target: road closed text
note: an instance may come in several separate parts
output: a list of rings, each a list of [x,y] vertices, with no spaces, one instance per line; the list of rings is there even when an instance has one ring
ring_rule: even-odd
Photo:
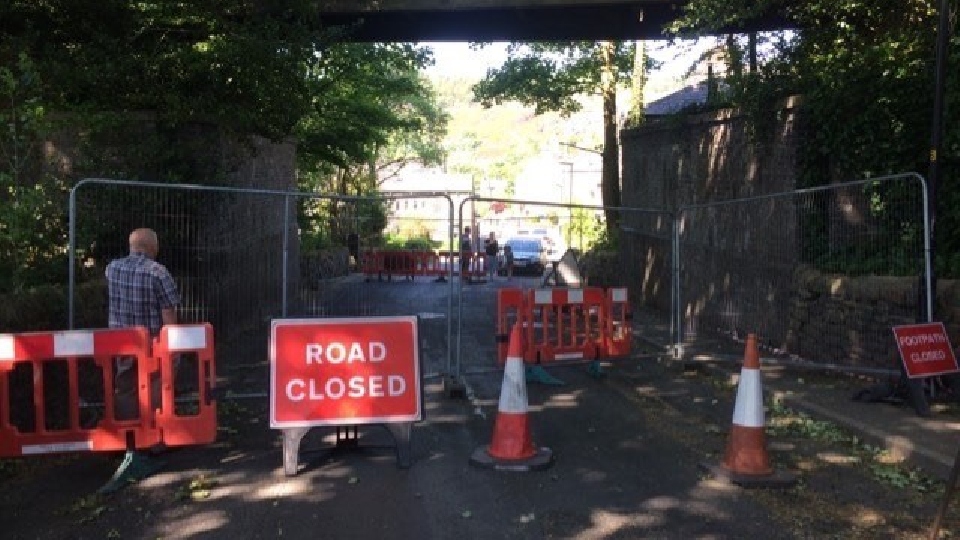
[[[407,382],[401,374],[386,374],[354,375],[346,377],[333,375],[325,376],[335,370],[320,367],[315,377],[290,379],[285,386],[286,398],[293,402],[322,400],[327,399],[400,397],[407,391]],[[381,363],[387,358],[388,352],[386,345],[381,342],[353,343],[330,342],[332,343],[308,343],[305,347],[305,364],[317,366],[356,365]]]

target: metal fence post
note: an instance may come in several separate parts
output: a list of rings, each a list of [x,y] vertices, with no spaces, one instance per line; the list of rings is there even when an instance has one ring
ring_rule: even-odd
[[[281,314],[284,318],[288,316],[288,272],[289,256],[290,206],[290,195],[284,195],[282,235],[282,267],[281,290],[282,297],[281,306]]]

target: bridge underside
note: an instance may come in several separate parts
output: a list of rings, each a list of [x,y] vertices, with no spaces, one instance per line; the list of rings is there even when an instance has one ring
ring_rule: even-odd
[[[433,5],[437,2],[393,2],[394,9],[362,9],[364,2],[341,3],[339,8],[324,10],[321,14],[326,24],[353,26],[349,39],[357,41],[408,42],[425,41],[540,41],[668,39],[663,27],[680,16],[682,1],[613,2],[513,2],[503,0],[499,2],[440,2],[447,5],[458,4],[457,8],[414,8],[418,5]],[[754,21],[736,31],[769,30],[786,27],[784,19],[775,14]]]

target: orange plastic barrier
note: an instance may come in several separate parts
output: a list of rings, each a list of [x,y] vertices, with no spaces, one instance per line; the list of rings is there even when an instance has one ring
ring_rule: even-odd
[[[596,359],[603,354],[603,325],[604,295],[602,289],[593,287],[580,289],[568,288],[533,289],[528,292],[526,319],[532,324],[530,330],[527,334],[527,348],[524,356],[528,362],[547,362],[555,360],[582,359]]]
[[[418,252],[418,274],[426,276],[437,277],[446,276],[448,271],[442,263],[440,255],[434,252],[428,251]]]
[[[526,342],[526,334],[529,329],[525,318],[526,314],[524,294],[522,290],[513,288],[505,288],[497,290],[497,333],[495,337],[497,344],[497,356],[499,365],[504,366],[507,358],[510,333],[516,324],[519,330],[522,342]]]
[[[633,339],[632,318],[627,289],[622,287],[605,290],[597,287],[580,288],[544,288],[525,291],[517,288],[503,288],[497,290],[497,358],[500,365],[506,362],[506,337],[515,322],[519,322],[524,348],[524,360],[529,363],[536,363],[576,359],[590,360],[602,357],[622,357],[630,354]]]
[[[361,256],[361,270],[367,279],[368,281],[372,276],[380,274],[382,260],[378,251],[374,250],[364,250]]]
[[[394,275],[405,277],[412,280],[419,276],[439,277],[446,274],[440,255],[430,251],[412,250],[367,250],[362,255],[361,270],[368,282],[375,276],[381,281],[385,274],[389,282]]]
[[[628,355],[631,350],[633,338],[632,317],[627,288],[609,288],[606,293],[604,316],[604,344],[606,355],[611,357]]]
[[[217,431],[216,403],[213,394],[215,385],[214,342],[213,327],[209,324],[193,325],[169,325],[162,328],[160,336],[154,343],[154,356],[158,358],[161,371],[161,406],[155,415],[162,442],[168,446],[176,446],[211,443],[215,440]],[[184,370],[188,375],[192,372],[196,377],[192,380],[178,381],[176,366],[177,362],[191,362],[195,360],[197,369]],[[181,394],[194,394],[196,399],[187,402],[184,410],[177,410],[183,404],[179,398]]]
[[[467,276],[473,279],[482,279],[486,277],[485,253],[474,253],[469,256],[467,268]]]
[[[152,355],[148,331],[140,327],[133,328],[11,334],[0,335],[0,456],[5,457],[80,451],[106,451],[123,450],[129,447],[147,448],[160,444],[172,445],[201,444],[212,441],[216,431],[216,418],[211,396],[213,371],[212,330],[207,334],[209,325],[200,325],[210,338],[207,348],[195,350],[209,382],[201,394],[201,405],[184,420],[174,407],[174,360],[167,349],[162,356]],[[116,373],[130,373],[135,410],[119,411],[116,387]],[[160,407],[155,413],[151,397],[154,381],[158,381],[161,394]]]

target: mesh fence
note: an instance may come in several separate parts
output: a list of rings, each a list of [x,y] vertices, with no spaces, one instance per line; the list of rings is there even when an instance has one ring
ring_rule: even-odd
[[[659,210],[608,207],[536,201],[479,197],[469,197],[459,206],[458,229],[461,233],[470,228],[470,242],[474,251],[483,253],[486,240],[497,239],[499,251],[493,264],[497,272],[496,287],[518,289],[522,291],[553,286],[630,287],[631,292],[642,296],[630,300],[643,302],[643,296],[662,295],[665,301],[664,314],[669,317],[673,295],[670,270],[672,259],[670,255],[672,215]],[[486,359],[493,352],[486,344],[477,342],[477,336],[492,336],[496,335],[497,306],[474,287],[461,284],[458,288],[458,307],[457,348],[455,373],[476,371],[490,365]],[[578,338],[586,339],[588,334],[601,331],[592,322],[590,313],[586,310],[583,314],[564,313],[565,322]],[[623,244],[610,237],[628,233],[666,250],[653,253],[638,244]],[[538,335],[555,335],[558,329],[536,320],[532,323]],[[560,261],[568,252],[572,252],[579,275],[565,267]],[[505,246],[510,246],[513,263],[509,279],[505,270]],[[607,224],[614,220],[615,235],[609,234]]]
[[[897,353],[890,326],[924,320],[927,306],[921,287],[927,280],[924,183],[918,175],[903,175],[805,190],[687,207],[680,211],[677,219],[680,260],[680,289],[685,340],[715,332],[736,338],[755,332],[766,351],[790,355],[812,362],[838,364],[850,368],[895,368]]]
[[[411,198],[437,206],[437,227],[447,238],[432,238],[434,245],[450,243],[452,204],[446,195],[429,193],[388,198],[341,197],[279,191],[158,184],[128,181],[86,180],[74,189],[71,206],[72,254],[69,318],[72,327],[77,319],[92,327],[106,327],[106,312],[83,316],[86,306],[74,304],[77,287],[96,282],[105,288],[105,264],[128,253],[127,237],[134,228],[149,227],[157,231],[160,241],[159,261],[171,271],[182,297],[178,312],[180,322],[211,322],[217,334],[217,363],[222,368],[265,365],[272,318],[391,315],[423,315],[437,335],[433,343],[449,344],[451,293],[440,293],[427,302],[408,290],[369,278],[361,272],[361,259],[372,250],[403,249],[410,247],[391,245],[387,224],[396,199]],[[445,350],[432,351],[437,362],[426,371],[443,371],[451,355],[448,344]],[[251,378],[266,384],[262,372]]]

